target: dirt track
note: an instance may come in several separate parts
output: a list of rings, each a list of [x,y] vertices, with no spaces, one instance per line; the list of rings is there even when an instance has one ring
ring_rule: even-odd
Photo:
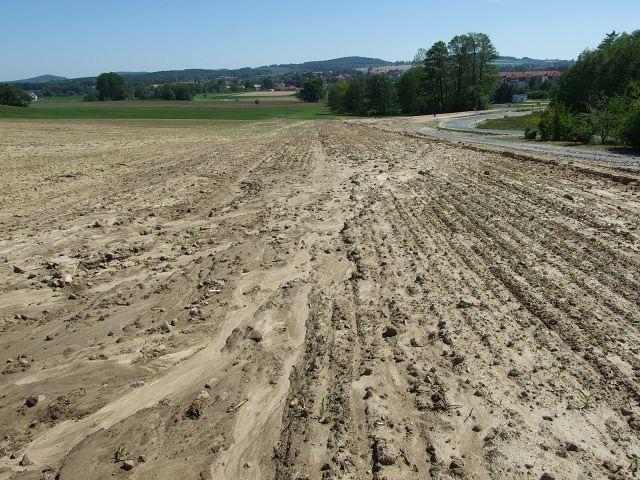
[[[583,168],[387,132],[388,125],[368,122],[162,123],[0,122],[0,259],[0,361],[0,422],[2,426],[0,479],[94,479],[109,478],[318,479],[543,478],[632,478],[640,448],[640,207],[638,176]],[[129,472],[122,468],[125,458],[135,464]],[[29,465],[18,466],[26,451]]]

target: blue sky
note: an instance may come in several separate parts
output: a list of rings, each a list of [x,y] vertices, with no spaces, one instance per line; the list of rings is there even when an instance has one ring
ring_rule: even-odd
[[[167,69],[240,67],[317,60],[354,55],[369,56],[392,60],[410,59],[419,47],[427,47],[437,40],[448,40],[455,34],[476,31],[488,33],[501,54],[542,58],[574,58],[586,47],[594,47],[607,32],[640,29],[640,0],[458,0],[327,0],[313,3],[302,0],[222,1],[212,0],[0,0],[0,80],[24,78],[47,73],[71,77],[94,75],[103,71],[150,71]]]

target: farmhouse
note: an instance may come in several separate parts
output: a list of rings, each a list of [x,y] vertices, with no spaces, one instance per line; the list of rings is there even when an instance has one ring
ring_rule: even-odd
[[[280,83],[280,84],[276,86],[275,90],[278,91],[292,91],[294,92],[298,90],[295,86],[291,85],[287,85],[284,83]]]
[[[548,81],[557,81],[562,75],[562,73],[558,71],[528,71],[526,72],[500,72],[500,78],[502,83],[511,85],[512,87],[521,88],[527,88],[533,83],[538,83],[536,82],[544,83]]]

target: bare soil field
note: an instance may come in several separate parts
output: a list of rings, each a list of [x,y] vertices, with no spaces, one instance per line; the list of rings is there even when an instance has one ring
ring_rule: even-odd
[[[633,173],[558,162],[554,159],[412,136],[380,121],[297,121],[293,122],[0,121],[0,479],[472,479],[633,479],[640,463],[640,179]]]

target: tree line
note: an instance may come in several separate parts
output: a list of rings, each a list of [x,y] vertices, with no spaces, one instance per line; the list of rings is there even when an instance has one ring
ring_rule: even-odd
[[[595,50],[585,50],[579,57],[577,62],[562,78],[552,92],[552,104],[542,117],[539,127],[541,138],[545,140],[556,140],[589,143],[596,141],[603,143],[620,143],[640,149],[640,29],[631,33],[610,33]]]
[[[414,61],[414,67],[405,72],[399,81],[395,82],[382,75],[376,75],[366,78],[354,78],[347,82],[338,82],[330,90],[328,96],[328,104],[335,112],[363,115],[388,115],[400,112],[407,114],[423,114],[440,113],[484,108],[488,103],[499,82],[497,69],[491,64],[497,57],[497,51],[488,36],[483,33],[470,33],[455,36],[447,43],[440,41],[435,43],[428,50],[420,49]]]
[[[169,83],[161,85],[157,89],[153,89],[149,86],[144,84],[131,85],[121,76],[113,72],[108,73],[103,73],[98,76],[96,81],[95,90],[87,93],[84,98],[85,101],[117,101],[135,98],[142,99],[146,99],[157,98],[165,100],[192,100],[196,93],[195,85],[190,83]]]
[[[398,95],[395,83],[385,75],[377,75],[354,78],[349,81],[339,81],[329,89],[327,102],[329,107],[336,112],[364,116],[371,115],[378,116],[398,113]]]

